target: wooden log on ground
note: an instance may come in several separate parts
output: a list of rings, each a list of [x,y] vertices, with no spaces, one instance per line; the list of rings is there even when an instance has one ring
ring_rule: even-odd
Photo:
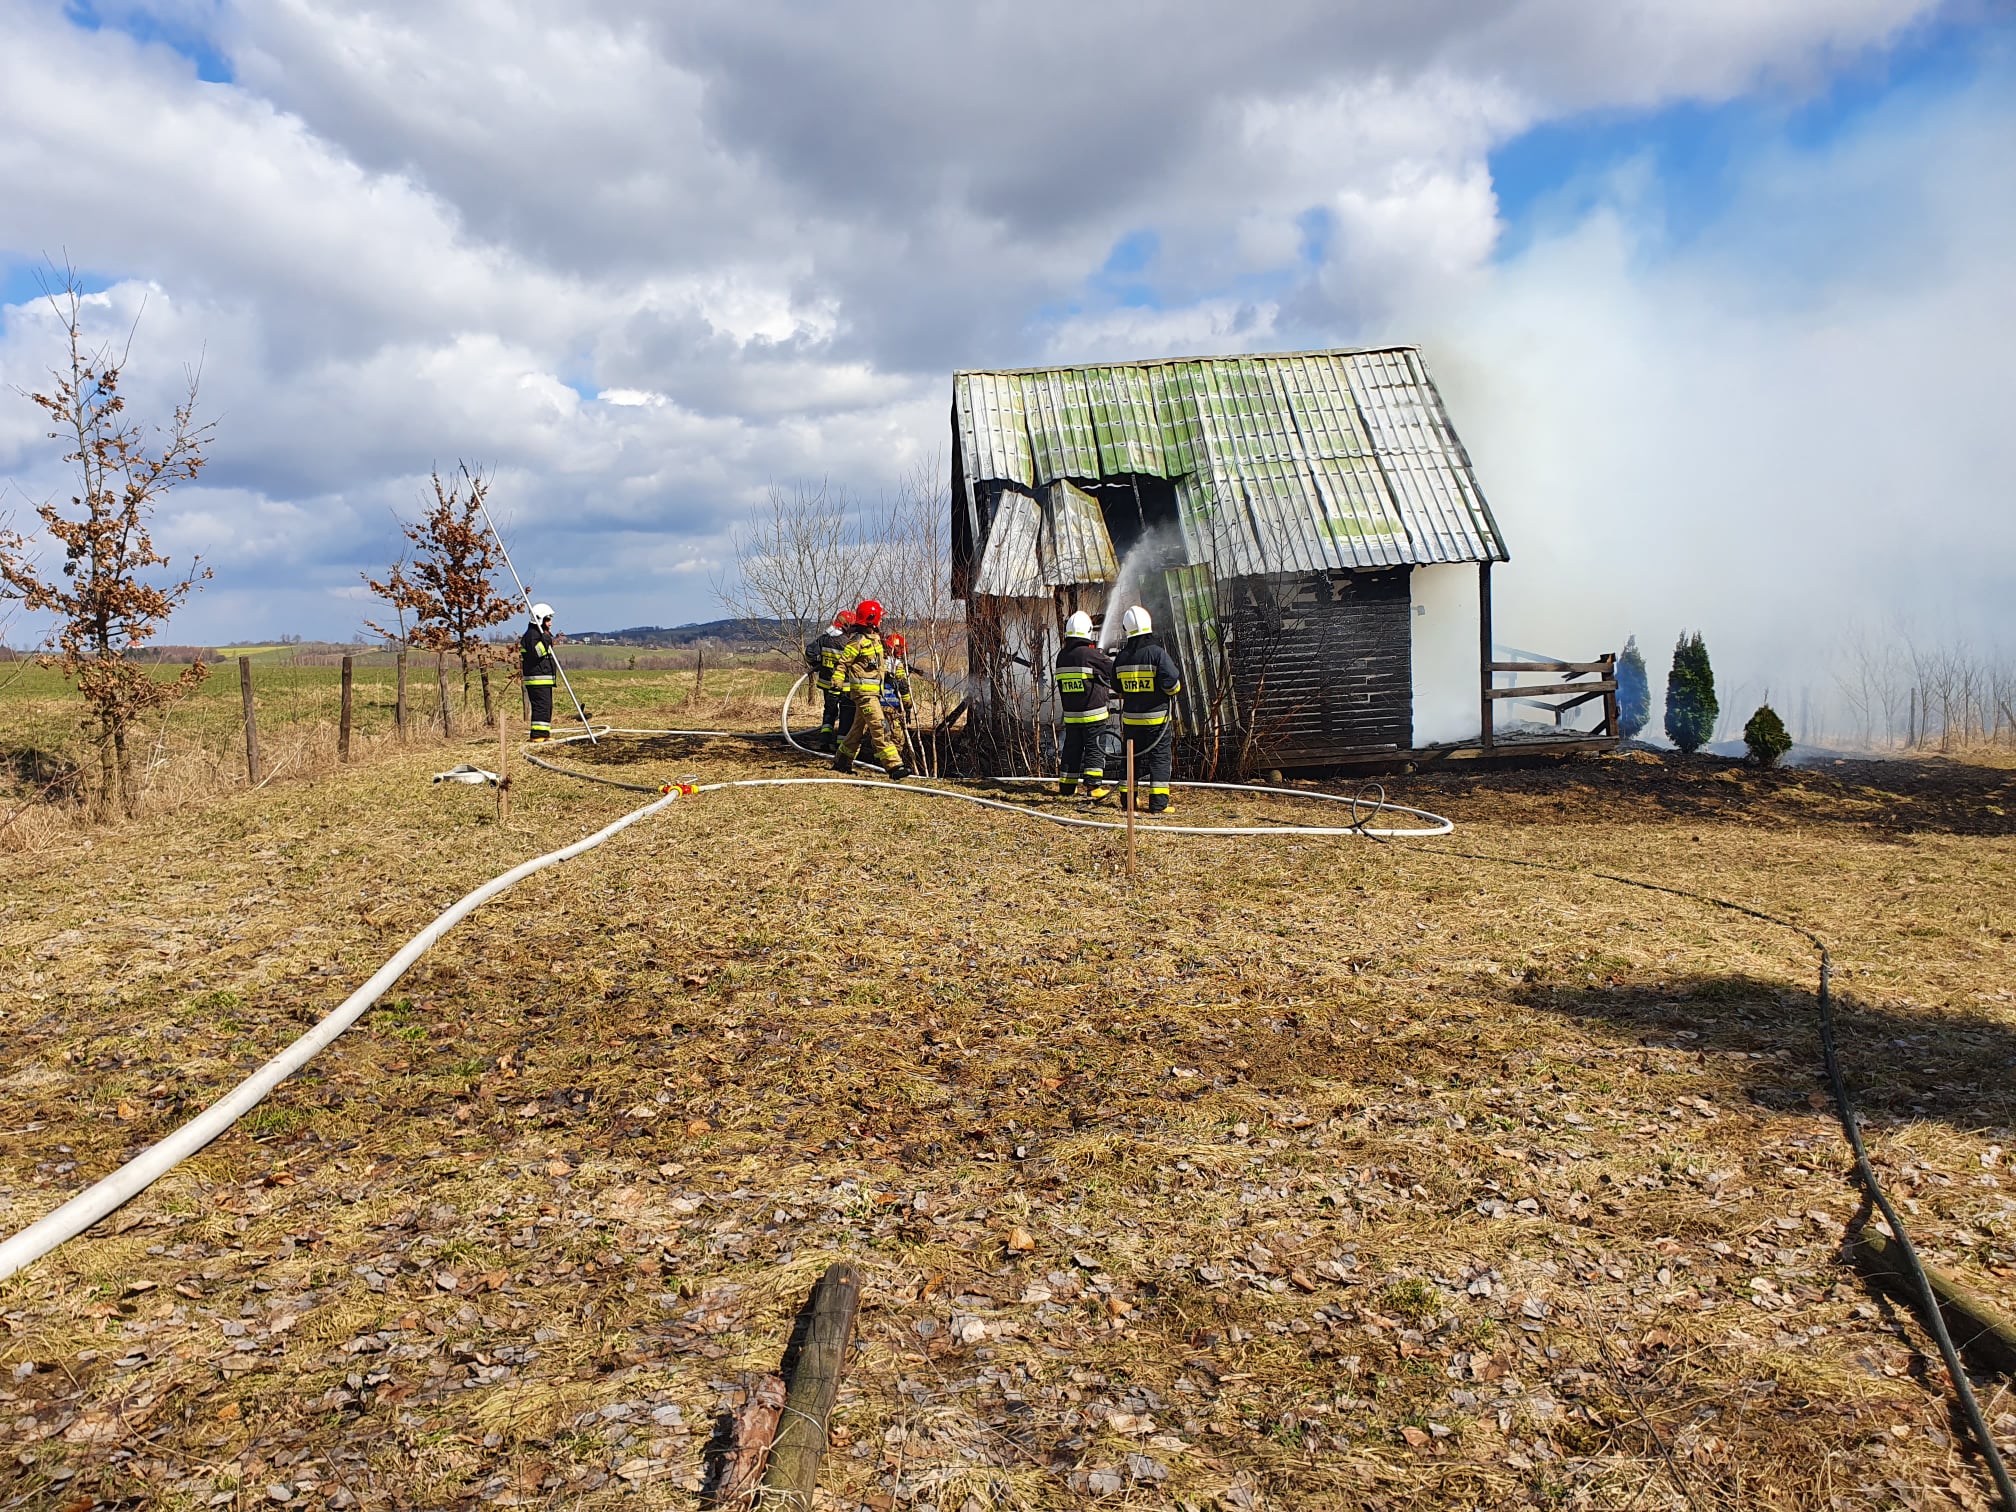
[[[2016,1321],[1959,1281],[1928,1265],[1924,1271],[1939,1302],[1940,1312],[1956,1348],[1976,1367],[2016,1376]],[[1904,1267],[1900,1245],[1870,1225],[1858,1232],[1852,1250],[1853,1261],[1869,1280],[1920,1312],[1923,1304],[1918,1286]]]
[[[814,1288],[801,1315],[784,1363],[789,1390],[763,1482],[763,1504],[798,1512],[809,1512],[828,1435],[829,1418],[837,1395],[860,1301],[861,1275],[853,1264],[842,1262],[829,1266]]]

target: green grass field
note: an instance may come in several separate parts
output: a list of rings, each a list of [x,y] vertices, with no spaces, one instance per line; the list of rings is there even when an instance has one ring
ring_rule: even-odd
[[[87,750],[82,700],[57,672],[26,663],[0,669],[0,752],[38,751],[79,757]],[[577,695],[596,718],[634,724],[676,715],[694,705],[694,679],[691,670],[630,670],[621,665],[592,665],[586,656],[568,671]],[[298,725],[337,724],[340,708],[341,668],[322,656],[312,662],[285,660],[271,653],[253,658],[254,707],[262,734]],[[236,660],[212,664],[210,676],[189,696],[149,721],[147,741],[220,749],[242,741],[241,691]],[[354,658],[352,727],[361,736],[389,734],[393,730],[397,671],[391,655],[376,654]],[[706,668],[701,699],[710,703],[723,697],[781,697],[796,674],[775,669],[781,657],[754,666],[745,656]],[[433,661],[414,655],[408,663],[408,705],[417,721],[438,718],[438,691]],[[448,682],[458,728],[481,710],[480,689],[473,676],[465,712],[458,671],[450,664]],[[569,713],[563,690],[555,714]],[[164,667],[158,675],[171,681],[177,668]],[[493,668],[493,689],[502,682]]]

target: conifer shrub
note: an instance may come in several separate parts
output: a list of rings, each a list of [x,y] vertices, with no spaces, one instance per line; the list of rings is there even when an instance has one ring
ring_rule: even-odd
[[[1773,767],[1794,743],[1780,716],[1766,702],[1756,710],[1745,725],[1743,736],[1750,759],[1759,766]]]
[[[1712,669],[1703,638],[1697,631],[1691,635],[1683,631],[1677,642],[1667,684],[1664,726],[1666,734],[1683,753],[1691,754],[1711,738],[1719,713]]]
[[[1649,719],[1650,705],[1649,680],[1643,657],[1632,635],[1627,642],[1617,661],[1616,670],[1619,735],[1625,739],[1636,738],[1644,729]]]

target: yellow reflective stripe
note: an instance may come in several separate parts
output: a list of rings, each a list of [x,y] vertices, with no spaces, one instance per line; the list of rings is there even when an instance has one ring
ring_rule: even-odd
[[[1136,714],[1128,713],[1123,715],[1123,723],[1127,725],[1161,725],[1167,721],[1169,711],[1165,710],[1159,712]]]
[[[524,678],[525,685],[529,687],[545,686],[549,687],[555,685],[555,678],[551,676],[535,675]]]
[[[1066,712],[1063,717],[1066,724],[1073,724],[1103,722],[1107,719],[1109,711],[1102,709],[1096,711],[1077,713]]]

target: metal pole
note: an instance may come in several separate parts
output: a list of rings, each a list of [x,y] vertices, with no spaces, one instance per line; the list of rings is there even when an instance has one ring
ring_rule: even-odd
[[[532,601],[509,556],[508,551],[487,509],[487,504],[478,496],[477,501],[489,529],[499,548],[500,553],[519,590],[523,602],[529,615],[532,608]],[[555,654],[553,660],[561,680],[592,744],[599,744],[585,711],[571,686],[564,669]]]
[[[1135,742],[1131,737],[1126,740],[1125,752],[1126,760],[1127,826],[1127,859],[1129,886],[1133,886],[1136,880],[1135,815],[1138,804],[1136,780]]]

